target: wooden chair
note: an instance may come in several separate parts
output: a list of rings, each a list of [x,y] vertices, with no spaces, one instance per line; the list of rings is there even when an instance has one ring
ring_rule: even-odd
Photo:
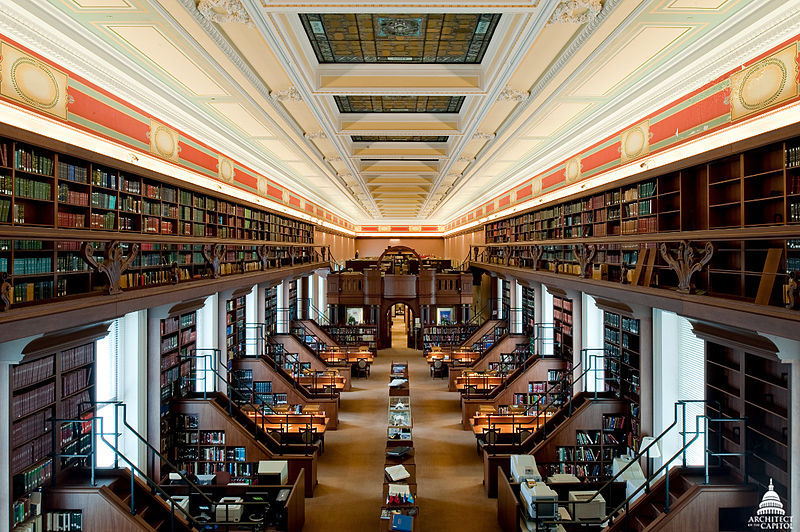
[[[485,447],[490,453],[499,440],[499,430],[493,427],[487,427],[482,429],[482,433],[481,437],[477,439],[477,454],[482,457],[482,451]]]
[[[442,360],[435,360],[431,367],[431,376],[434,378],[445,378],[447,375],[447,368],[444,364]]]
[[[300,430],[300,437],[302,442],[306,447],[306,454],[309,454],[310,448],[315,447],[319,448],[320,454],[324,452],[324,438],[319,435],[317,428],[313,427],[309,424]]]
[[[361,377],[368,378],[370,373],[370,366],[366,360],[367,359],[359,358],[356,363],[353,367],[354,373],[356,377]]]

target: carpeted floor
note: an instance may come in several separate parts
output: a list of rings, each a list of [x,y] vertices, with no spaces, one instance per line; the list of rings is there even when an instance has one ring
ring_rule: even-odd
[[[377,529],[382,490],[388,407],[388,377],[391,361],[408,360],[410,371],[411,404],[413,420],[413,440],[417,467],[418,501],[420,508],[419,524],[422,531],[493,532],[499,530],[496,518],[496,500],[486,498],[482,483],[482,464],[475,452],[475,439],[471,432],[461,430],[459,395],[448,390],[444,379],[431,379],[428,366],[419,351],[407,349],[401,323],[396,322],[393,331],[393,348],[380,351],[372,367],[370,379],[354,379],[352,390],[342,394],[339,416],[339,429],[326,434],[326,451],[319,462],[318,471],[319,484],[312,499],[307,499],[305,532],[355,531],[364,532]]]

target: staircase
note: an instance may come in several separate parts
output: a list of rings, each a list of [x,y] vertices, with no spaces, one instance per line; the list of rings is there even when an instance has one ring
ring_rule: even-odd
[[[703,484],[704,479],[701,468],[691,468],[675,467],[669,471],[669,487],[667,492],[666,476],[663,476],[654,483],[649,490],[633,502],[627,512],[621,511],[612,524],[604,529],[604,532],[641,532],[693,530],[719,530],[719,510],[725,508],[736,508],[758,505],[759,495],[755,487],[742,484],[727,474],[718,474],[711,476],[709,484]],[[665,509],[667,493],[669,497],[669,512]]]
[[[495,330],[500,329],[506,329],[508,324],[503,320],[492,319],[485,322],[461,345],[465,346],[469,346],[481,349],[481,347],[486,345],[492,337],[491,343],[494,343]]]
[[[108,485],[100,488],[104,495],[109,501],[119,503],[138,520],[143,521],[149,527],[142,530],[185,532],[196,530],[177,511],[173,521],[170,506],[163,499],[153,494],[146,484],[135,475],[133,479],[133,498],[131,494],[131,472],[127,469],[116,470],[117,478],[111,481]],[[131,513],[131,502],[132,498],[134,505]]]
[[[338,346],[337,342],[314,320],[307,319],[305,320],[297,320],[292,323],[292,325],[299,324],[309,331],[309,333],[317,337],[318,340],[323,343],[330,346]]]
[[[206,394],[209,402],[220,409],[224,415],[228,415],[235,422],[239,425],[259,443],[263,445],[272,455],[295,454],[314,454],[315,451],[320,451],[319,447],[315,445],[286,444],[281,442],[270,433],[266,431],[255,421],[242,410],[240,406],[233,401],[226,395],[222,393],[217,392]]]

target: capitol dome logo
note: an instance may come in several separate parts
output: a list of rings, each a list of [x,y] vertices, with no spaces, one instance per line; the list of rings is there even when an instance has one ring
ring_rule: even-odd
[[[769,488],[763,496],[755,515],[750,517],[748,521],[748,527],[755,530],[793,530],[792,517],[785,515],[785,510],[778,494],[774,491],[774,487],[772,479],[770,479]]]

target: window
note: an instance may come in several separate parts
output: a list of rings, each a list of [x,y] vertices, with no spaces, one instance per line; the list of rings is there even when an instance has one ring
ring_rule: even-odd
[[[675,420],[675,403],[680,400],[703,401],[705,394],[705,343],[693,334],[691,323],[685,318],[670,312],[654,309],[654,434],[658,435]],[[665,435],[661,445],[661,457],[671,457],[679,451],[684,444],[680,433],[683,429],[683,412],[679,407],[677,425]],[[694,434],[696,425],[696,416],[704,414],[704,406],[702,402],[686,403],[685,412],[686,425],[684,430],[689,433],[688,438],[690,441]],[[703,433],[696,440],[687,451],[687,465],[704,465]],[[699,425],[702,432],[703,425],[701,419]],[[676,466],[681,464],[676,461],[672,464]]]
[[[552,327],[554,314],[553,303],[553,297],[545,287],[543,287],[542,321],[543,325],[538,332],[541,338],[542,355],[547,356],[553,356],[553,331]]]
[[[98,425],[98,434],[96,442],[97,454],[97,465],[101,467],[111,467],[114,462],[114,451],[109,445],[116,445],[114,436],[115,428],[116,405],[107,403],[119,400],[119,356],[120,318],[112,322],[107,336],[97,341],[96,346],[96,396],[97,406],[96,415],[103,420]]]
[[[582,297],[583,319],[583,325],[582,338],[584,351],[582,365],[583,371],[588,371],[586,378],[586,390],[591,392],[604,390],[604,384],[603,337],[603,311],[597,307],[595,300],[592,296],[584,293]]]

